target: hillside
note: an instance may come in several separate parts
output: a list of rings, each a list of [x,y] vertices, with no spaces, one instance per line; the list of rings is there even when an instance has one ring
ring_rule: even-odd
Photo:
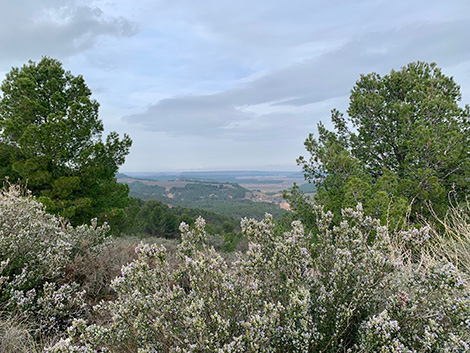
[[[140,179],[133,178],[121,173],[117,177],[118,182],[128,184],[130,189],[130,196],[144,200],[150,200],[154,199],[159,200],[171,206],[178,206],[192,208],[196,208],[231,216],[235,218],[249,217],[262,218],[265,213],[270,213],[276,218],[280,217],[286,212],[279,206],[283,201],[280,193],[272,195],[265,193],[260,190],[250,190],[237,183],[226,182],[206,181],[195,179],[183,179],[163,180],[168,178],[164,178],[160,176],[160,180]]]

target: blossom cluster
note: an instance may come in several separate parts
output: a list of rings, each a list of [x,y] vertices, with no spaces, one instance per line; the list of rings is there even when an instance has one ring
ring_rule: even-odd
[[[403,231],[392,234],[376,220],[365,215],[361,206],[343,210],[341,222],[335,223],[333,215],[317,205],[312,207],[316,223],[316,232],[306,232],[301,222],[295,220],[287,231],[278,227],[270,214],[263,220],[243,219],[241,225],[248,242],[248,250],[233,256],[222,255],[209,245],[204,219],[198,218],[193,228],[184,223],[180,225],[181,241],[174,253],[159,245],[142,243],[136,248],[137,258],[125,265],[111,284],[116,296],[102,301],[91,309],[84,304],[86,293],[79,283],[65,282],[67,267],[77,255],[89,251],[100,252],[106,241],[106,227],[89,226],[71,227],[62,220],[47,214],[42,206],[17,186],[0,191],[0,298],[3,308],[13,313],[22,313],[33,320],[37,334],[45,335],[63,334],[61,339],[47,349],[48,353],[83,352],[303,352],[466,352],[470,350],[470,299],[468,273],[451,263],[436,258],[426,263],[409,257],[410,247],[417,256],[422,245],[429,241],[428,229]],[[396,246],[396,238],[405,240],[413,246]]]
[[[332,224],[333,215],[315,206],[318,234],[307,233],[300,222],[293,222],[290,231],[278,231],[271,216],[267,215],[263,221],[243,219],[242,228],[249,241],[249,249],[229,261],[205,243],[206,236],[204,219],[198,219],[194,229],[181,224],[182,239],[176,254],[169,254],[163,246],[141,244],[136,250],[138,258],[122,268],[122,273],[111,283],[118,296],[114,301],[103,301],[93,309],[107,321],[97,323],[75,320],[67,336],[47,350],[51,353],[78,352],[377,352],[407,352],[468,351],[470,339],[470,298],[462,276],[453,265],[437,263],[425,269],[418,266],[410,267],[402,260],[399,250],[392,246],[388,230],[377,221],[365,215],[360,207],[343,210],[343,221],[338,225]]]
[[[35,201],[31,195],[19,186],[12,185],[0,190],[0,303],[7,311],[29,317],[34,324],[36,331],[42,335],[62,331],[71,324],[72,319],[83,316],[84,310],[83,292],[77,283],[63,283],[66,266],[78,252],[105,243],[107,227],[98,227],[95,222],[90,226],[72,227],[63,220],[47,213],[43,205]]]

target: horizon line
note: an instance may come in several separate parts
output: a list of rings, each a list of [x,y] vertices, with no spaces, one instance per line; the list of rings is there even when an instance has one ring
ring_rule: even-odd
[[[283,169],[270,169],[272,170],[264,169],[182,169],[180,170],[176,170],[154,171],[118,171],[117,173],[125,174],[128,173],[192,173],[207,173],[228,172],[291,172],[289,173],[303,172],[300,168],[299,170]]]

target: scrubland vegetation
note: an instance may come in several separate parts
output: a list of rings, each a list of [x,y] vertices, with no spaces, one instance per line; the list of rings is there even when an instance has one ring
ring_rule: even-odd
[[[0,160],[3,173],[19,183],[6,183],[0,194],[0,352],[10,352],[332,352],[470,352],[470,206],[468,202],[470,170],[469,107],[459,107],[460,88],[433,64],[413,63],[384,77],[374,74],[362,76],[352,91],[348,118],[333,110],[334,133],[320,124],[318,138],[310,135],[305,144],[310,157],[298,159],[307,179],[312,181],[317,191],[312,200],[296,187],[285,195],[293,210],[278,221],[267,213],[263,220],[243,218],[240,233],[222,216],[206,213],[211,225],[187,209],[174,210],[156,200],[146,202],[128,198],[126,186],[118,185],[110,174],[116,172],[130,146],[130,139],[112,134],[106,143],[99,142],[102,126],[97,117],[97,103],[91,100],[82,77],[75,78],[56,61],[46,58],[38,64],[30,64],[7,75],[0,104],[1,149]],[[68,141],[57,130],[72,123],[95,127],[75,130],[82,138]],[[85,145],[69,156],[64,148],[81,140]],[[83,95],[59,94],[77,84]],[[122,235],[135,229],[156,239]],[[24,185],[33,179],[30,192]],[[28,108],[19,112],[17,102]]]
[[[453,218],[445,221],[449,234],[444,236],[428,227],[391,232],[377,220],[365,215],[361,207],[343,210],[341,224],[333,224],[333,215],[317,205],[314,210],[318,232],[307,232],[300,222],[294,222],[288,231],[279,231],[270,215],[262,221],[244,220],[242,226],[249,242],[247,251],[227,256],[206,244],[205,221],[200,217],[192,230],[184,222],[181,226],[182,238],[179,244],[138,244],[134,258],[131,245],[105,237],[106,228],[95,225],[72,227],[46,212],[41,204],[15,186],[2,191],[0,204],[2,217],[2,306],[4,310],[2,344],[20,345],[32,351],[42,344],[51,352],[97,352],[104,348],[112,352],[199,351],[235,351],[240,352],[277,351],[334,352],[347,350],[369,352],[409,352],[468,351],[470,336],[469,242],[470,238],[469,209],[453,210]],[[13,341],[11,330],[18,331]]]

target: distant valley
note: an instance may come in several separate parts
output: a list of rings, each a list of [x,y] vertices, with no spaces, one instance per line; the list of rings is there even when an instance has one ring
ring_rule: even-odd
[[[288,210],[289,206],[282,197],[282,191],[291,188],[294,183],[300,184],[305,192],[315,192],[312,184],[306,184],[302,173],[298,172],[235,171],[217,171],[213,172],[151,173],[139,173],[133,172],[117,174],[117,182],[129,184],[130,196],[146,200],[157,199],[171,206],[179,206],[202,209],[237,218],[246,217],[262,218],[266,212],[271,213],[275,218],[279,217]]]

